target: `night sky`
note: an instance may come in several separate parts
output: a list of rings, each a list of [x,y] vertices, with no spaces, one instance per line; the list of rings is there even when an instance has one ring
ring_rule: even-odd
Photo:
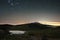
[[[59,24],[60,26],[60,0],[0,0],[0,24],[21,24],[35,22],[39,22],[43,23],[46,22],[44,23],[48,22],[46,23],[51,22],[55,22],[55,24]]]

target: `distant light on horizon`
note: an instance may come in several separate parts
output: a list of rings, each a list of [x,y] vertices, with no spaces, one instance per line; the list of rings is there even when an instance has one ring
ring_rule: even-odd
[[[39,21],[39,23],[50,25],[56,26],[60,26],[60,22],[56,22],[44,21]]]
[[[50,25],[55,26],[60,26],[60,22],[56,22],[50,21],[36,21],[42,24]],[[19,23],[21,22],[17,23],[0,23],[1,24],[8,24],[15,25],[19,25],[23,24],[34,23],[32,22],[27,22]]]

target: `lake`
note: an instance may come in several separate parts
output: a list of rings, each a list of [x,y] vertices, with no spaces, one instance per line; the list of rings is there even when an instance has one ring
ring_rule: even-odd
[[[12,34],[24,34],[26,31],[14,30],[13,30],[8,31]]]

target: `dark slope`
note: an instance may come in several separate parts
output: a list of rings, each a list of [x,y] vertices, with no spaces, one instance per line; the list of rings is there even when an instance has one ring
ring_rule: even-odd
[[[7,30],[5,29],[9,29],[14,25],[5,24],[1,24],[0,27],[0,29]]]
[[[30,23],[19,25],[12,25],[6,24],[0,25],[0,29],[4,29],[17,30],[35,30],[48,29],[53,28],[53,26],[49,25],[42,24],[37,22],[33,22],[35,23]]]
[[[49,25],[46,25],[36,22],[32,23],[25,24],[19,25],[17,25],[15,26],[19,28],[22,29],[20,28],[32,30],[33,29],[39,30],[42,29],[48,29],[53,27]]]

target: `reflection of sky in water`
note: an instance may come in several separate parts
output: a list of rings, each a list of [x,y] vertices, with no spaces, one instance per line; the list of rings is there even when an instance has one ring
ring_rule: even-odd
[[[27,31],[23,31],[13,30],[8,31],[12,34],[23,34]]]

